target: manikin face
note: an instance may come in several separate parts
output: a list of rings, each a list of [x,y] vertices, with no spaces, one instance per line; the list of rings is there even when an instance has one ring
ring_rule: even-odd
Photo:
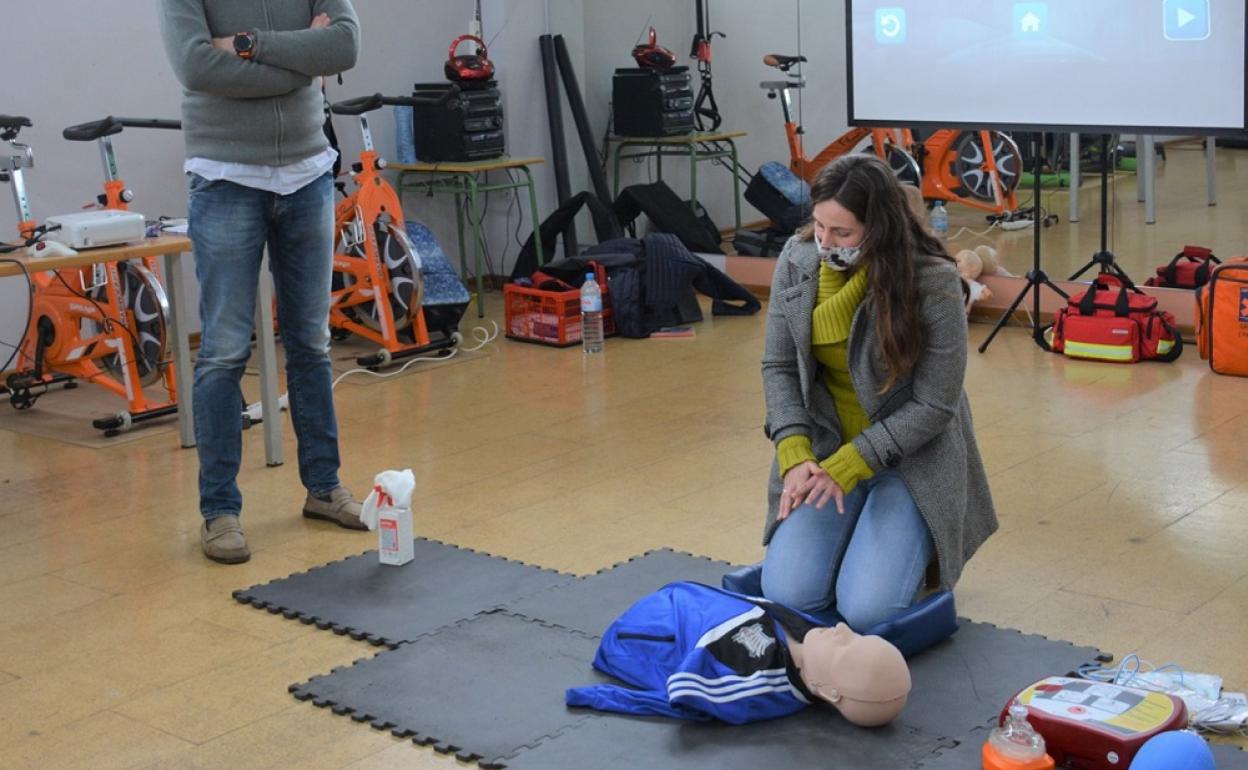
[[[865,225],[851,212],[834,200],[830,199],[815,204],[812,211],[815,239],[818,246],[825,248],[860,246],[865,238],[866,230]]]
[[[820,627],[810,630],[803,640],[806,661],[800,673],[804,682],[811,691],[822,698],[831,702],[837,697],[836,684],[839,679],[837,674],[843,654],[860,636],[844,623],[840,623],[833,627]]]
[[[811,692],[831,704],[850,722],[864,726],[878,726],[892,720],[904,707],[911,685],[909,671],[904,658],[896,648],[878,636],[861,636],[842,623],[833,628],[817,628],[808,632],[803,641],[802,679]]]

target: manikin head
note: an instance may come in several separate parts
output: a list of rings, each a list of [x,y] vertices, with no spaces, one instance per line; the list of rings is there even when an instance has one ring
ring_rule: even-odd
[[[958,252],[955,258],[959,273],[963,279],[968,282],[977,280],[984,271],[984,267],[982,257],[977,251],[966,249]]]
[[[911,688],[911,681],[907,663],[898,649],[881,637],[859,635],[843,622],[836,626],[815,628],[807,633],[794,657],[804,683],[811,692],[829,703],[853,724],[871,727],[886,724],[898,715],[904,706]]]
[[[980,256],[982,263],[982,274],[987,275],[996,275],[1000,264],[997,251],[993,247],[984,244],[975,247],[974,251]]]

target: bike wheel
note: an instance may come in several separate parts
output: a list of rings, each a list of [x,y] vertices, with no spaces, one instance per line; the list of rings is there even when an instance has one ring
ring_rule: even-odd
[[[160,380],[167,357],[168,347],[167,322],[169,315],[168,301],[162,285],[152,272],[139,261],[117,263],[121,289],[120,303],[123,311],[130,311],[135,321],[135,328],[130,329],[131,334],[121,333],[130,339],[141,384],[146,387]],[[98,359],[98,365],[112,377],[121,381],[124,376],[119,353],[113,353]],[[102,284],[92,288],[87,294],[93,301],[106,307],[107,289]],[[99,324],[84,318],[80,332],[86,338],[100,333]]]
[[[412,325],[414,313],[419,311],[423,303],[423,279],[417,254],[403,229],[393,223],[376,222],[374,226],[374,238],[390,283],[389,302],[391,314],[390,323],[395,332],[406,330]],[[342,312],[375,331],[383,330],[377,303],[371,300],[346,309]],[[366,258],[364,239],[350,236],[355,228],[343,227],[338,244],[339,253],[349,254],[361,259]],[[336,291],[353,285],[354,279],[349,273],[334,272],[331,287]]]
[[[961,132],[955,143],[955,157],[952,170],[965,194],[986,201],[995,201],[996,197],[991,176],[984,167],[987,156],[979,131]],[[988,131],[993,157],[995,161],[1003,195],[1012,192],[1019,182],[1022,165],[1021,154],[1016,144],[1008,135],[998,131]]]
[[[921,188],[921,170],[917,161],[908,151],[894,144],[887,144],[885,147],[883,160],[887,163],[899,182]]]

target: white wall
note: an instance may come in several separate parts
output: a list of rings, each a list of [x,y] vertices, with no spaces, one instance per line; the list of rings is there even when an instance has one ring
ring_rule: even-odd
[[[22,135],[36,150],[37,166],[27,177],[36,218],[78,209],[94,197],[103,178],[96,146],[63,141],[59,132],[68,125],[109,115],[178,117],[182,91],[169,70],[159,38],[156,0],[122,0],[126,12],[103,12],[89,0],[41,0],[5,3],[0,16],[5,29],[56,30],[60,47],[74,55],[48,55],[47,35],[9,35],[0,50],[0,113],[28,115],[36,125]],[[667,0],[483,0],[485,32],[504,92],[508,149],[511,154],[551,157],[537,37],[547,31],[564,36],[582,88],[597,143],[605,132],[614,68],[633,65],[629,53],[647,22],[656,25],[660,42],[686,63],[695,26],[693,3]],[[714,85],[726,129],[749,132],[738,144],[743,166],[752,171],[767,160],[788,160],[778,104],[767,97],[757,84],[778,74],[760,63],[765,52],[797,53],[799,36],[809,84],[801,103],[811,153],[846,129],[843,0],[711,0],[711,27],[729,35],[714,42]],[[330,98],[343,99],[374,92],[407,93],[414,81],[439,80],[449,40],[466,30],[472,7],[470,0],[361,0],[356,3],[365,44],[358,66],[346,74],[344,86],[330,81]],[[136,193],[135,209],[151,216],[185,214],[182,139],[175,133],[130,130],[114,139],[123,176]],[[508,200],[498,193],[491,199],[487,221],[494,272],[508,272],[519,248],[512,236],[521,215],[520,238],[528,237],[527,199],[507,217]],[[449,199],[408,196],[405,213],[430,225],[455,263],[454,208]],[[732,188],[726,170],[703,163],[700,172],[701,199],[721,228],[732,223]],[[17,342],[25,316],[24,284],[13,278],[0,280],[0,342]],[[585,159],[564,98],[564,115],[573,193],[590,187]],[[540,217],[550,213],[556,201],[551,163],[535,166]],[[376,113],[371,122],[380,151],[393,157],[393,121],[388,112]],[[665,165],[665,177],[681,197],[689,195],[686,165],[674,160]],[[358,151],[358,128],[353,120],[338,118],[336,124],[346,157]],[[0,192],[0,234],[11,238],[16,220],[7,189]],[[623,184],[647,179],[646,167],[625,162]],[[746,204],[742,213],[747,222],[760,216]],[[581,223],[581,241],[589,242],[588,222]],[[0,345],[0,364],[9,350]]]
[[[781,73],[761,63],[766,53],[797,54],[799,49],[810,60],[803,70],[809,85],[798,103],[809,141],[807,154],[813,156],[822,146],[848,129],[844,61],[844,0],[710,0],[710,29],[725,33],[727,37],[713,39],[713,89],[723,120],[721,130],[746,131],[748,136],[736,140],[742,166],[752,174],[766,160],[789,161],[779,102],[768,99],[758,83],[779,78]],[[701,82],[689,53],[696,22],[693,2],[654,0],[616,3],[605,0],[584,0],[583,33],[585,50],[594,52],[587,59],[582,83],[597,139],[602,140],[611,96],[611,79],[615,68],[634,66],[630,51],[648,22],[656,27],[659,43],[676,53],[679,63],[691,66],[695,95]],[[699,166],[699,198],[719,227],[729,227],[733,220],[732,182],[727,170],[705,162]],[[689,193],[687,162],[675,157],[664,162],[664,179],[684,199]],[[621,187],[653,178],[653,164],[623,162]],[[762,215],[743,202],[743,222],[761,219]],[[571,38],[578,31],[556,25],[556,30]]]
[[[60,134],[64,126],[112,115],[180,118],[181,89],[170,71],[159,36],[158,0],[125,0],[105,7],[89,0],[39,0],[35,2],[5,2],[0,9],[0,22],[6,30],[29,30],[33,34],[10,34],[0,49],[0,113],[27,115],[35,124],[20,137],[36,149],[36,168],[26,176],[35,218],[76,210],[91,201],[103,182],[97,146],[65,141]],[[407,94],[415,81],[439,81],[450,40],[467,31],[474,4],[468,0],[359,0],[356,4],[364,45],[358,66],[344,75],[344,86],[330,80],[329,95],[334,101],[372,93]],[[549,156],[549,144],[537,38],[547,30],[546,0],[483,0],[484,31],[504,94],[508,152],[514,156]],[[178,133],[128,130],[113,139],[122,175],[137,195],[133,208],[151,218],[160,215],[183,216],[186,203],[182,140]],[[487,233],[496,273],[505,247],[508,266],[520,248],[512,238],[518,217],[529,223],[526,195],[507,221],[508,200],[495,193],[488,204]],[[454,207],[449,197],[407,197],[404,213],[431,226],[456,265]],[[0,279],[0,342],[16,343],[26,316],[25,284],[20,278]],[[379,151],[393,159],[393,119],[388,110],[374,114],[370,122]],[[552,210],[555,189],[550,165],[534,166],[541,215]],[[335,122],[346,160],[359,151],[358,122],[338,117]],[[8,185],[0,186],[0,238],[14,237],[16,217]],[[61,52],[51,52],[48,40],[54,30]],[[0,365],[11,350],[0,343]],[[572,0],[550,0],[562,9]],[[520,239],[527,238],[528,229],[521,225]],[[9,145],[2,144],[0,154],[8,155]]]

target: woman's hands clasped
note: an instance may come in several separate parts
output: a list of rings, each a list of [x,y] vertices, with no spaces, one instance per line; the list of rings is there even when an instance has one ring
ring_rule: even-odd
[[[793,467],[785,474],[777,519],[782,521],[794,510],[805,504],[812,504],[821,509],[829,500],[834,500],[839,514],[844,514],[844,493],[840,486],[826,471],[813,461],[807,460]]]

